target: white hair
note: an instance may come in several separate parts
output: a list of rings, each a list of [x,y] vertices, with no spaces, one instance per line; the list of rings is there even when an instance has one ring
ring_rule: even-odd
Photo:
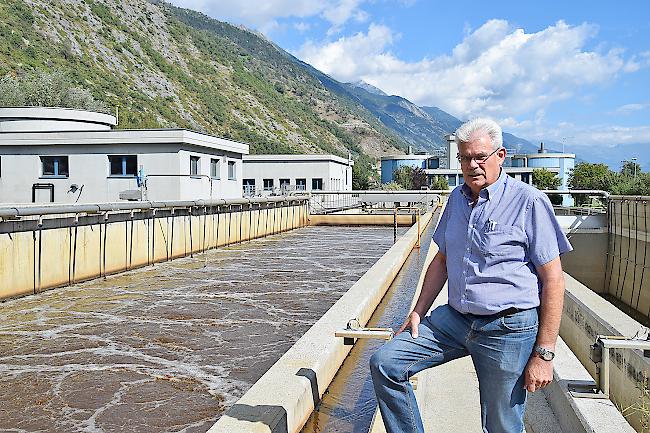
[[[483,132],[489,137],[493,145],[493,149],[495,150],[503,147],[502,129],[495,121],[489,118],[477,118],[466,122],[457,129],[454,134],[458,143],[469,143],[471,135],[476,132]]]

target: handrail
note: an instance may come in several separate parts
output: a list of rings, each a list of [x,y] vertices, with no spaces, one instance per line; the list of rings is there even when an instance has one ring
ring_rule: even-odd
[[[94,213],[122,211],[145,210],[172,208],[183,208],[239,205],[273,203],[282,202],[301,202],[308,201],[309,197],[305,195],[293,195],[291,196],[281,196],[275,197],[242,199],[244,198],[227,199],[189,200],[163,201],[146,201],[115,203],[82,204],[66,205],[17,206],[4,207],[0,207],[0,218],[5,219],[14,219],[26,216],[38,216],[62,214]]]

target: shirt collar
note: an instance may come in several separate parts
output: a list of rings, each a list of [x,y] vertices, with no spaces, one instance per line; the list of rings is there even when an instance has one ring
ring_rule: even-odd
[[[496,181],[492,184],[487,187],[482,189],[479,193],[479,197],[483,197],[489,200],[493,196],[497,193],[497,192],[505,183],[508,176],[502,168],[500,168],[500,174]],[[470,188],[464,183],[461,188],[461,192],[468,200],[472,201],[472,193]]]

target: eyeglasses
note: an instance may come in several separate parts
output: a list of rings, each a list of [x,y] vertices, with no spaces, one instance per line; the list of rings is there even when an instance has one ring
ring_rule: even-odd
[[[474,156],[474,157],[462,155],[458,152],[457,157],[458,161],[462,164],[467,164],[471,163],[472,160],[476,161],[477,164],[483,164],[494,154],[501,149],[503,147],[499,147],[492,152],[488,155],[482,155]]]

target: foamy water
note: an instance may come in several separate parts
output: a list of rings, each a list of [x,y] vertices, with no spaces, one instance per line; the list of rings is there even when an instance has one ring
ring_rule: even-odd
[[[205,431],[392,245],[392,228],[310,227],[130,272],[0,304],[0,384],[4,391],[0,408],[0,431],[57,431],[114,432]]]

